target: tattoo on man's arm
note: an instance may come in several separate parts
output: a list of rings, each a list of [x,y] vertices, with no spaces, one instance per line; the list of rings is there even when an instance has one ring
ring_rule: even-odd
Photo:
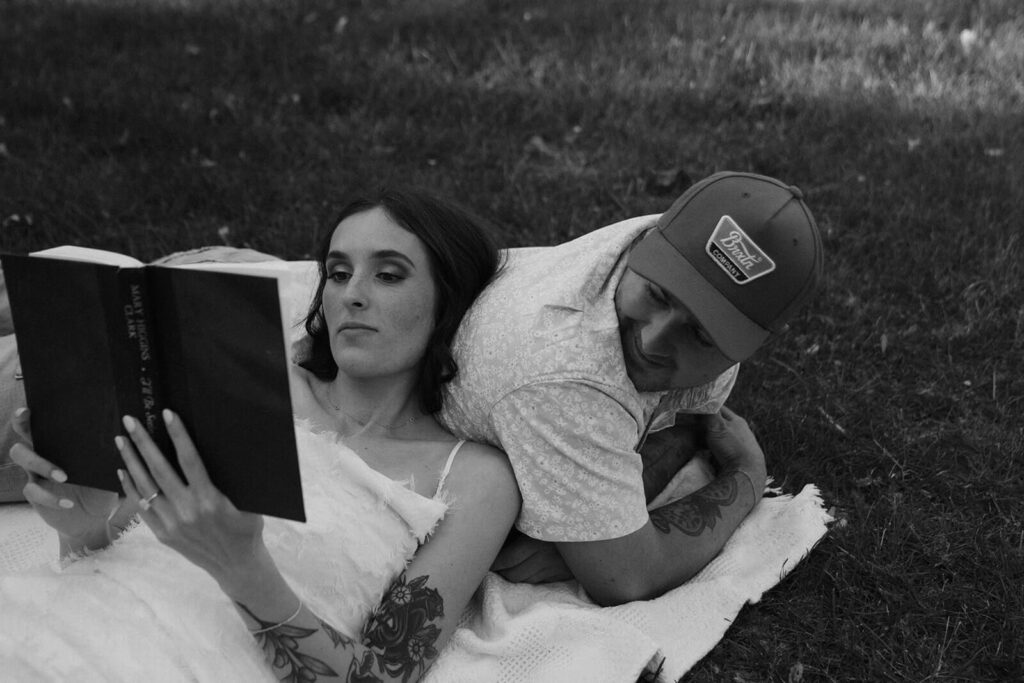
[[[737,500],[738,486],[734,476],[722,476],[688,497],[652,511],[650,517],[652,524],[662,533],[670,533],[673,527],[690,536],[699,536],[706,530],[714,529],[718,519],[722,518],[722,509]]]
[[[346,683],[376,683],[390,677],[408,681],[416,671],[421,676],[438,655],[437,643],[441,630],[435,622],[444,616],[443,601],[437,590],[427,586],[428,576],[424,575],[408,581],[404,572],[392,583],[379,605],[371,614],[362,631],[361,640],[366,649],[361,656],[354,657],[345,676]],[[284,675],[279,679],[291,683],[312,683],[320,676],[341,677],[324,662],[300,651],[298,642],[316,633],[318,629],[285,625],[254,635],[275,670]],[[354,647],[354,642],[320,619],[320,627],[337,649]],[[273,626],[273,622],[263,622],[239,602],[239,606],[260,625],[257,630]]]

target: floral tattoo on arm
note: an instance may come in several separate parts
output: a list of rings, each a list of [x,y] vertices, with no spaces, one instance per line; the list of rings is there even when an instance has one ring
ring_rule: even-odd
[[[660,532],[668,534],[674,528],[690,536],[699,536],[706,530],[714,529],[718,519],[722,518],[722,509],[737,500],[738,488],[735,476],[722,476],[688,497],[652,511],[650,517],[652,523]]]
[[[274,627],[274,622],[265,622],[254,615],[251,610],[241,603],[235,603],[260,625],[253,635],[275,671],[287,670],[279,680],[289,683],[308,683],[317,680],[318,676],[339,677],[338,673],[321,660],[299,651],[299,641],[316,633],[317,629],[284,624]],[[337,645],[335,638],[343,638],[338,632],[320,620],[320,625]]]
[[[437,590],[426,585],[429,576],[424,575],[407,582],[404,571],[391,585],[380,604],[367,621],[362,633],[362,642],[368,649],[357,669],[350,668],[348,681],[358,682],[378,680],[370,677],[376,664],[376,670],[405,682],[418,670],[420,676],[438,655],[436,644],[441,632],[435,621],[444,616],[442,597]]]
[[[400,679],[405,683],[416,673],[421,676],[438,655],[437,642],[442,629],[434,623],[444,615],[442,598],[437,590],[427,585],[428,576],[424,575],[408,581],[403,571],[389,587],[380,604],[370,615],[361,634],[362,645],[366,648],[360,657],[356,652],[343,680],[349,683],[376,683],[388,678]],[[264,632],[255,633],[255,637],[275,670],[284,675],[279,679],[288,683],[312,683],[321,676],[338,678],[342,676],[321,660],[300,651],[299,641],[316,633],[318,629],[301,627],[285,624]],[[356,649],[354,642],[320,619],[320,628],[336,647]],[[238,605],[259,624],[259,630],[274,625],[259,619],[244,605]]]

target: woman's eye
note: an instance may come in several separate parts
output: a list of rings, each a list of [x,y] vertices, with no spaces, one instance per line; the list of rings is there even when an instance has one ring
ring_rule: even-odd
[[[342,271],[334,271],[328,275],[328,278],[335,283],[339,283],[347,281],[350,277],[349,273]]]
[[[378,278],[382,281],[389,284],[398,282],[405,278],[401,275],[394,273],[386,272],[382,272],[378,274]]]

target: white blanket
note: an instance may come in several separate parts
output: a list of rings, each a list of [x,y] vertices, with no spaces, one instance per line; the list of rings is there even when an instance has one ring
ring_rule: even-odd
[[[689,582],[657,599],[601,609],[592,603],[574,582],[537,586],[510,583],[490,574],[478,594],[473,610],[428,675],[430,683],[493,682],[633,681],[649,662],[661,662],[659,681],[676,681],[718,643],[744,604],[756,602],[794,568],[824,535],[830,520],[815,486],[807,485],[798,495],[764,498],[729,541],[721,554]]]
[[[633,681],[649,662],[664,659],[660,680],[676,681],[719,641],[745,603],[756,603],[765,592],[784,578],[823,536],[829,520],[815,486],[806,486],[798,495],[765,498],[739,528],[719,556],[692,580],[658,599],[602,609],[590,602],[574,582],[535,586],[508,583],[493,573],[487,577],[461,626],[427,676],[430,683],[476,683],[490,681],[562,683],[567,680],[606,681],[610,683]],[[0,572],[39,564],[56,556],[56,541],[26,505],[0,506]]]

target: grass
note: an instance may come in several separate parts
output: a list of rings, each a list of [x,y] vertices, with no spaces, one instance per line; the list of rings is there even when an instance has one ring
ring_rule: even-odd
[[[70,2],[6,0],[0,14],[0,247],[24,251],[69,242],[123,251],[147,259],[177,249],[225,241],[297,258],[308,255],[344,191],[368,179],[417,182],[456,197],[498,223],[504,245],[552,244],[628,216],[662,211],[689,181],[725,168],[774,174],[803,187],[824,234],[828,263],[822,292],[791,330],[744,367],[732,404],[750,418],[770,457],[770,472],[790,490],[816,482],[839,519],[823,543],[760,603],[745,609],[722,642],[685,679],[689,681],[1003,681],[1024,679],[1024,477],[1024,249],[1024,11],[1015,0],[805,0],[524,2],[520,0],[261,1],[139,0]]]

